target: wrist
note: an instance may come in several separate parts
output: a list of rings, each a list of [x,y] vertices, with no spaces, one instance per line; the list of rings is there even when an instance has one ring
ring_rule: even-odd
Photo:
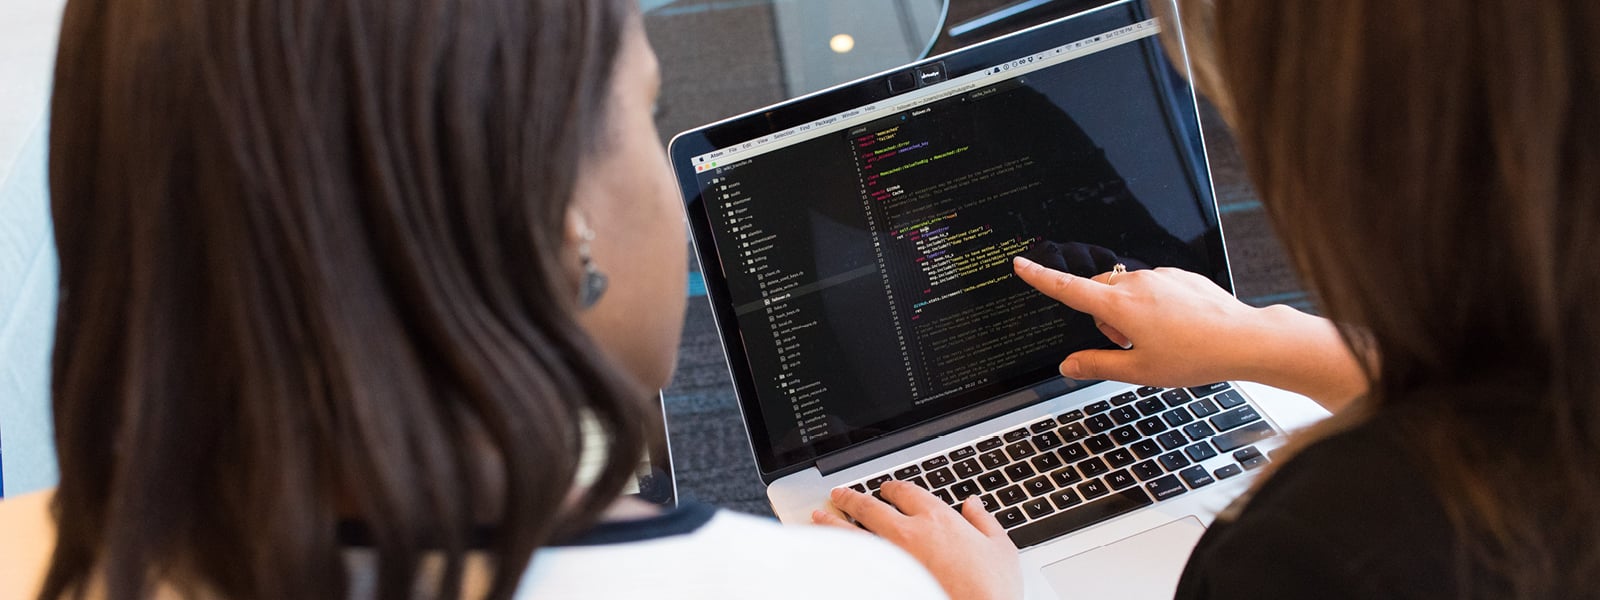
[[[1334,324],[1326,319],[1308,314],[1284,305],[1275,305],[1256,309],[1249,321],[1252,325],[1243,337],[1246,348],[1239,370],[1244,379],[1261,383],[1307,396],[1331,411],[1336,411],[1365,391],[1366,385],[1363,373]]]

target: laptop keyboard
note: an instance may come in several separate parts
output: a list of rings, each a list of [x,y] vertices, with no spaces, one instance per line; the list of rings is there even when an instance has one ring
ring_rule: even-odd
[[[903,480],[925,488],[958,511],[961,502],[976,495],[1003,526],[1019,548],[1031,546],[1265,465],[1270,460],[1252,445],[1277,433],[1245,396],[1226,382],[1187,388],[1142,387],[945,452],[935,454],[850,484],[850,488],[882,498],[878,488],[889,480]]]

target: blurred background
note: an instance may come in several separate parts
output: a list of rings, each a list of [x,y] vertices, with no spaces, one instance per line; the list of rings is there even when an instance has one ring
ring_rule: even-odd
[[[664,141],[685,130],[988,39],[1104,3],[1095,0],[640,0],[648,33],[660,59],[664,80],[658,123]],[[0,0],[0,494],[12,495],[54,486],[57,471],[49,437],[48,370],[57,286],[56,257],[51,239],[45,171],[45,145],[50,75],[63,0]],[[690,297],[677,376],[665,394],[671,442],[682,496],[755,514],[770,514],[742,428],[727,370],[695,264],[690,264]],[[1214,112],[1204,110],[1208,147],[1238,293],[1250,303],[1307,305],[1242,171],[1231,140]]]

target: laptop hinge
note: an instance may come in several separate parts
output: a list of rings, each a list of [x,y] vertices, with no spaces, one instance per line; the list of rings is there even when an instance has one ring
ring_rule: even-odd
[[[1097,382],[1089,381],[1075,381],[1062,378],[1055,378],[1045,382],[943,417],[845,448],[816,459],[815,464],[822,475],[826,476],[936,437],[1042,401],[1048,400]]]

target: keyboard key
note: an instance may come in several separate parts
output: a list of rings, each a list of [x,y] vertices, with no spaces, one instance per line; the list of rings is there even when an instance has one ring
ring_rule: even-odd
[[[951,461],[959,461],[974,457],[977,455],[977,451],[974,447],[968,446],[960,448],[949,453],[947,456]]]
[[[1089,434],[1085,426],[1081,423],[1072,423],[1058,430],[1058,433],[1064,442],[1073,442],[1087,437]]]
[[[976,482],[986,491],[993,491],[1005,486],[1008,482],[1003,473],[996,471],[992,471],[977,477]]]
[[[1096,477],[1110,470],[1100,458],[1091,458],[1077,464],[1076,467],[1085,477]]]
[[[1168,431],[1156,437],[1157,442],[1165,449],[1170,450],[1174,450],[1182,447],[1189,442],[1180,432],[1174,431]]]
[[[1132,425],[1118,428],[1110,432],[1111,439],[1119,445],[1126,445],[1135,441],[1142,437]]]
[[[1110,491],[1106,484],[1099,479],[1094,479],[1081,484],[1077,488],[1078,493],[1086,500],[1094,499],[1109,493]]]
[[[1171,389],[1161,394],[1160,397],[1169,407],[1176,408],[1188,403],[1193,399],[1182,389]]]
[[[1210,445],[1203,443],[1196,443],[1186,448],[1185,452],[1194,463],[1202,462],[1217,455],[1217,453]]]
[[[1031,433],[1036,435],[1053,430],[1057,425],[1056,421],[1052,418],[1046,418],[1046,419],[1030,424],[1028,428]]]
[[[920,466],[926,471],[945,466],[951,461],[943,456],[936,456],[922,462]]]
[[[1073,489],[1067,488],[1065,489],[1060,489],[1050,494],[1048,497],[1058,509],[1066,509],[1081,503],[1082,500]]]
[[[1068,466],[1051,473],[1050,477],[1057,487],[1064,488],[1082,481],[1083,477],[1073,467]]]
[[[1112,397],[1109,401],[1116,406],[1121,406],[1136,401],[1139,397],[1133,392],[1128,392]]]
[[[956,501],[962,501],[969,497],[979,495],[981,492],[976,481],[963,481],[952,485],[949,489],[951,494],[954,496]]]
[[[1091,433],[1102,433],[1111,429],[1117,425],[1111,418],[1103,414],[1099,414],[1090,417],[1083,422]]]
[[[925,490],[930,490],[932,489],[926,481],[921,477],[916,477],[905,481],[912,484]]]
[[[1168,429],[1168,425],[1164,421],[1157,417],[1150,417],[1138,422],[1135,426],[1143,436],[1154,436]]]
[[[1010,462],[1009,458],[1005,454],[1002,450],[991,450],[980,455],[979,460],[985,469],[996,469]]]
[[[950,491],[945,489],[933,490],[933,494],[946,504],[949,505],[954,505],[958,502]]]
[[[944,468],[940,468],[927,472],[926,480],[935,488],[941,488],[955,482],[957,479],[950,469]]]
[[[1088,457],[1090,454],[1081,443],[1071,443],[1058,450],[1058,455],[1067,463],[1073,463]]]
[[[1221,382],[1200,386],[1190,387],[1186,389],[1193,397],[1198,398],[1204,397],[1215,393],[1230,389],[1230,385],[1225,382]]]
[[[1244,470],[1238,465],[1234,464],[1230,464],[1219,468],[1214,471],[1215,478],[1219,480],[1227,479],[1241,474]]]
[[[1005,444],[997,437],[982,440],[975,445],[977,452],[983,452],[993,450],[1001,447]]]
[[[1202,421],[1198,421],[1187,425],[1183,429],[1184,433],[1192,440],[1197,441],[1207,438],[1215,434],[1209,425]]]
[[[859,483],[848,486],[856,492],[865,494],[868,491],[864,484]]]
[[[1083,408],[1083,412],[1087,415],[1096,415],[1111,409],[1111,404],[1107,401],[1100,401],[1088,405]]]
[[[1164,391],[1164,388],[1149,386],[1144,386],[1135,390],[1140,397],[1146,397],[1158,394]]]
[[[994,515],[996,519],[1003,527],[1010,528],[1022,525],[1025,521],[1022,511],[1016,507],[998,512]]]
[[[1012,506],[1027,499],[1028,495],[1020,485],[1013,485],[1003,489],[996,493],[997,499],[1003,504],[1007,506]]]
[[[1168,475],[1145,484],[1151,493],[1158,500],[1163,500],[1183,493],[1187,491],[1176,475]]]
[[[1001,506],[993,494],[985,494],[978,497],[981,504],[985,511],[992,513],[1001,509]]]
[[[1158,399],[1154,398],[1150,398],[1138,402],[1135,406],[1142,415],[1149,416],[1158,414],[1166,410],[1166,406]]]
[[[1115,444],[1110,439],[1107,435],[1102,434],[1087,438],[1084,442],[1085,447],[1092,452],[1098,454],[1114,448]]]
[[[1004,472],[1012,482],[1019,482],[1035,474],[1035,472],[1029,464],[1025,462],[1020,462],[1011,464],[1004,468]]]
[[[1076,409],[1057,416],[1056,421],[1060,424],[1066,424],[1083,419],[1085,415],[1082,410],[1076,410]]]
[[[1177,427],[1192,422],[1194,419],[1186,409],[1180,407],[1163,414],[1162,417],[1170,426]]]
[[[1257,456],[1240,463],[1243,468],[1247,470],[1253,470],[1265,465],[1269,462],[1267,457],[1263,456]]]
[[[1147,493],[1138,488],[1133,488],[1114,495],[1104,500],[1071,508],[1008,531],[1009,536],[1018,548],[1027,548],[1154,503]]]
[[[1242,463],[1253,458],[1261,456],[1261,452],[1254,446],[1248,446],[1233,453],[1234,460]]]
[[[1211,399],[1204,399],[1199,401],[1188,404],[1188,409],[1201,419],[1217,413],[1221,410]]]
[[[1040,476],[1023,483],[1024,490],[1031,496],[1035,497],[1043,495],[1055,489],[1048,476]]]
[[[894,479],[905,480],[920,474],[922,472],[919,466],[914,465],[910,465],[894,471]]]
[[[1128,470],[1120,469],[1107,474],[1104,478],[1105,482],[1114,490],[1120,490],[1138,484],[1136,479]]]
[[[1190,461],[1180,452],[1171,452],[1160,457],[1160,461],[1165,469],[1169,471],[1176,471],[1189,465]]]
[[[1136,461],[1131,452],[1125,448],[1120,448],[1107,453],[1104,458],[1111,467],[1116,468],[1124,467]]]
[[[1048,498],[1037,498],[1024,503],[1022,507],[1025,512],[1030,519],[1038,519],[1053,513],[1055,510]]]
[[[1042,452],[1046,452],[1060,446],[1064,443],[1056,432],[1050,431],[1035,436],[1031,442]]]
[[[1140,418],[1139,412],[1132,407],[1118,407],[1107,414],[1119,425],[1123,425],[1134,422]]]
[[[1131,469],[1134,475],[1141,481],[1147,481],[1160,476],[1165,473],[1155,460],[1147,460],[1134,465]]]
[[[1044,453],[1030,460],[1036,471],[1042,473],[1051,471],[1061,467],[1065,464],[1055,453]]]
[[[1179,475],[1190,488],[1197,489],[1214,482],[1212,476],[1207,472],[1203,466],[1195,465],[1180,472]]]
[[[953,465],[952,469],[957,478],[963,479],[972,477],[980,473],[982,469],[976,459],[969,458]]]
[[[1225,432],[1248,423],[1261,420],[1260,416],[1253,407],[1247,405],[1221,413],[1211,418],[1209,423],[1219,432]]]
[[[1221,452],[1230,452],[1237,449],[1277,435],[1266,421],[1257,421],[1250,424],[1215,437],[1211,441]]]
[[[1150,439],[1143,439],[1129,446],[1133,453],[1141,459],[1147,459],[1152,458],[1162,453],[1162,448],[1154,441]]]
[[[1024,440],[1010,445],[1006,447],[1006,453],[1010,456],[1012,460],[1021,460],[1037,453],[1031,442]]]
[[[1231,390],[1218,394],[1212,398],[1223,409],[1230,409],[1245,403],[1244,397],[1237,390]]]
[[[1030,434],[1027,428],[1023,427],[1006,433],[1002,437],[1006,443],[1014,443],[1027,438]]]
[[[886,474],[867,480],[865,483],[867,488],[871,490],[876,490],[883,484],[893,479],[892,475]]]

